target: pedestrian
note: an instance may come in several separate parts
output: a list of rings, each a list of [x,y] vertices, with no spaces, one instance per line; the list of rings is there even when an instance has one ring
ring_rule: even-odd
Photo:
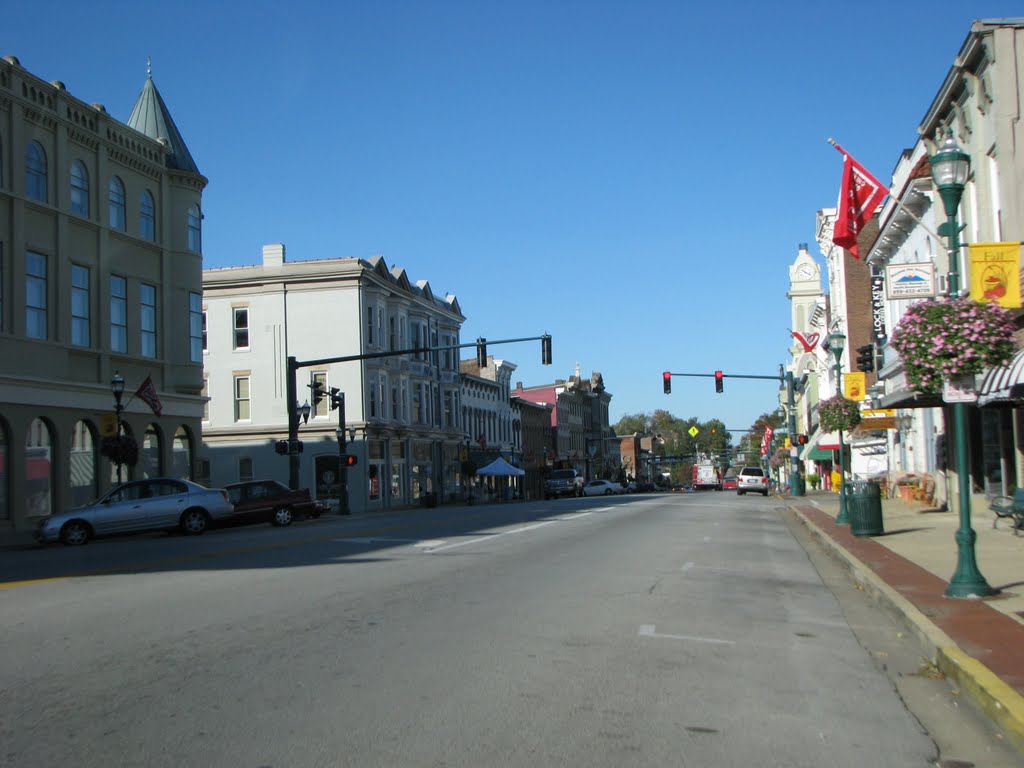
[[[830,474],[830,478],[833,492],[839,493],[842,483],[842,475],[837,469],[833,468]]]

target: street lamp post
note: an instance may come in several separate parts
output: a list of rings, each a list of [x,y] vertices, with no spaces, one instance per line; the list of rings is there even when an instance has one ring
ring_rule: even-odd
[[[958,546],[958,560],[956,570],[945,591],[947,597],[974,597],[994,594],[995,590],[988,584],[977,565],[975,553],[976,535],[972,528],[970,503],[971,485],[967,445],[967,412],[965,403],[957,402],[952,405],[956,448],[956,465],[960,510],[959,521],[960,525],[955,536]],[[958,147],[950,130],[941,148],[929,158],[933,180],[942,199],[947,220],[938,230],[947,237],[949,270],[948,278],[949,296],[956,299],[961,291],[959,270],[960,252],[958,209],[970,168],[970,157]]]
[[[839,469],[840,477],[839,500],[839,513],[836,519],[836,524],[848,524],[849,520],[847,512],[846,497],[845,447],[843,429],[838,429],[839,447]],[[846,339],[845,335],[837,330],[829,335],[828,340],[836,362],[835,366],[837,395],[842,395],[842,372],[841,361]]]
[[[332,392],[332,405],[336,405],[339,411],[339,424],[336,430],[336,434],[339,448],[338,461],[338,495],[339,503],[338,514],[349,514],[348,485],[347,465],[343,462],[346,450],[346,433],[345,392],[338,392]]]
[[[116,371],[111,380],[111,390],[115,399],[116,430],[115,435],[117,440],[120,440],[122,429],[122,415],[124,408],[122,404],[122,398],[125,385],[125,379]],[[121,454],[119,449],[117,463],[117,481],[120,485],[122,481],[122,463],[120,459]]]

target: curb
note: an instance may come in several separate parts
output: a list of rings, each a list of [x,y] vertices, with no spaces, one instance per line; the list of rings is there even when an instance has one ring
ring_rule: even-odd
[[[794,505],[786,506],[827,550],[847,565],[853,580],[878,602],[899,617],[926,647],[937,667],[1000,729],[1015,748],[1024,752],[1024,697],[1008,685],[983,664],[960,649],[954,641],[911,603],[800,512]]]

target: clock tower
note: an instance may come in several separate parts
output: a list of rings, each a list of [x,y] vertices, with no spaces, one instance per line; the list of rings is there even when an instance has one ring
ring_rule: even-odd
[[[791,330],[799,334],[814,348],[827,334],[825,296],[821,283],[821,268],[810,255],[807,244],[799,244],[798,255],[789,268],[790,284],[787,296],[791,302]],[[795,363],[807,350],[799,339],[793,337],[791,351],[792,357]]]

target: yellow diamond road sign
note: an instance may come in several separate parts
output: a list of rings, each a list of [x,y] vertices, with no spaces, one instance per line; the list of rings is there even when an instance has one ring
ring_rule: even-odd
[[[691,437],[696,437],[699,433],[699,429],[695,426],[691,426],[691,427],[688,431]]]

